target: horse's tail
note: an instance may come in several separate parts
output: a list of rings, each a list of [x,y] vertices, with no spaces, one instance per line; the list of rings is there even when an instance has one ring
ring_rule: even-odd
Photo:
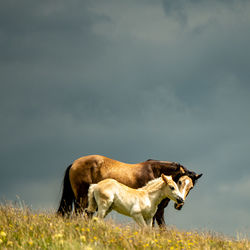
[[[89,188],[88,195],[88,204],[87,213],[94,213],[96,211],[97,207],[97,203],[94,195],[94,191],[97,184],[91,184]]]
[[[72,208],[73,203],[75,200],[74,194],[70,183],[69,174],[70,169],[72,165],[72,164],[66,169],[63,182],[63,188],[62,195],[58,210],[57,209],[57,214],[62,216],[69,215],[72,211],[73,206]]]

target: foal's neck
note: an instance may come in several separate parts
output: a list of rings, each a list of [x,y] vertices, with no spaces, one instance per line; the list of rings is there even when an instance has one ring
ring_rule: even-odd
[[[148,194],[149,198],[150,199],[152,203],[156,203],[157,205],[165,198],[167,198],[164,195],[163,189],[166,188],[166,183],[165,185],[164,181],[162,181],[158,183],[153,187],[151,188],[153,189],[147,189]]]

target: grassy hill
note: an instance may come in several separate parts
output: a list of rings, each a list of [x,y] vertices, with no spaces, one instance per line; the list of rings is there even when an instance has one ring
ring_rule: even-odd
[[[74,217],[70,219],[64,219],[52,213],[37,213],[26,208],[22,209],[9,205],[0,205],[0,249],[90,249],[169,249],[250,249],[250,244],[249,240],[236,240],[223,236],[217,235],[214,233],[208,233],[192,231],[191,232],[179,231],[175,229],[169,229],[165,231],[161,231],[158,229],[147,229],[142,230],[133,225],[132,226],[118,225],[110,221],[101,221],[97,220],[87,221],[83,218],[79,218]]]

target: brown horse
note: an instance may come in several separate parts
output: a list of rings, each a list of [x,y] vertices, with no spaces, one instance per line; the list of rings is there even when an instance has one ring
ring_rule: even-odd
[[[111,178],[132,188],[139,188],[145,186],[147,182],[161,176],[161,174],[172,175],[174,181],[177,182],[181,176],[186,175],[190,177],[193,181],[193,186],[196,180],[202,176],[186,169],[186,168],[175,162],[150,160],[144,162],[133,164],[129,164],[118,161],[99,155],[88,155],[80,158],[74,161],[66,170],[64,178],[62,197],[60,203],[57,213],[63,216],[72,213],[73,205],[77,214],[84,211],[88,204],[88,191],[90,184],[97,183],[104,179]],[[159,204],[158,209],[154,218],[157,222],[159,226],[163,227],[165,226],[164,215],[164,210],[170,199],[165,199]]]

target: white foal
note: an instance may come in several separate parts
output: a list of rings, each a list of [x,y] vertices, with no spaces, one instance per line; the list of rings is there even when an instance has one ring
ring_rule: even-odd
[[[96,184],[92,184],[89,189],[88,196],[88,207],[86,212],[93,215],[97,208],[98,208],[97,216],[100,218],[104,218],[112,209],[124,215],[132,217],[140,226],[152,226],[152,219],[157,210],[157,207],[162,200],[166,198],[172,199],[175,203],[182,204],[184,200],[179,190],[177,184],[173,180],[171,176],[166,176],[162,174],[159,178],[153,180],[147,183],[147,185],[141,188],[137,189],[133,189],[120,183],[113,179],[106,179]]]

